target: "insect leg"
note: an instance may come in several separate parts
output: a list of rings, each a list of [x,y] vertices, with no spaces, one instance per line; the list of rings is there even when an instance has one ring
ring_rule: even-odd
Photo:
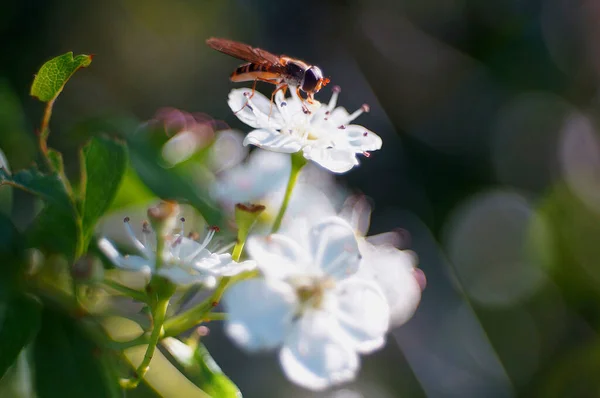
[[[307,106],[304,103],[305,99],[303,98],[301,94],[300,87],[296,87],[296,92],[298,96],[302,102],[302,109],[305,114],[309,114],[311,113]],[[311,102],[309,101],[309,103],[313,103]]]
[[[254,96],[257,82],[258,82],[259,78],[256,78],[254,81],[251,94],[246,98],[246,101],[242,107],[242,108],[237,111],[234,112],[234,114],[236,114],[242,111],[248,104],[250,99]]]
[[[285,83],[280,83],[273,92],[271,96],[270,107],[269,118],[272,112],[272,108],[274,100],[275,95],[279,90],[283,91],[284,97],[287,90],[288,85]]]

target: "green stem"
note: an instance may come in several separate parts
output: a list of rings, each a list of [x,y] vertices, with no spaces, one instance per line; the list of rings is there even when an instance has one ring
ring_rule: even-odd
[[[112,289],[117,291],[122,294],[130,297],[136,300],[144,303],[148,302],[148,298],[145,293],[128,287],[120,284],[117,282],[108,279],[104,279],[103,284]]]
[[[50,160],[48,153],[47,139],[49,135],[49,122],[51,117],[54,100],[52,100],[48,102],[47,101],[46,105],[40,128],[39,137],[39,142],[40,150],[45,161],[50,171],[55,171],[53,164]]]
[[[229,277],[223,277],[212,295],[197,305],[167,320],[164,325],[165,331],[165,336],[176,336],[186,331],[205,320],[210,312],[219,302],[231,278]]]
[[[299,174],[302,169],[307,163],[307,161],[304,157],[302,152],[298,152],[291,155],[291,170],[283,201],[276,218],[272,228],[271,233],[276,233],[279,229],[288,206],[292,193],[297,181]]]
[[[232,259],[237,262],[239,262],[245,243],[246,240],[247,234],[245,234],[246,236],[242,237],[238,236],[238,239],[232,251]]]
[[[160,338],[164,332],[163,327],[170,298],[160,299],[156,304],[153,315],[153,328],[144,357],[142,361],[136,370],[134,378],[122,381],[122,386],[126,388],[135,388],[143,378],[149,369],[149,365],[153,357],[157,345]]]

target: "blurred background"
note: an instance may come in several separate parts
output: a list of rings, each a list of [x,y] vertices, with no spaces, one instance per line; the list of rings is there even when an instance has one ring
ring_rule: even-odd
[[[229,74],[240,62],[208,48],[204,43],[209,36],[225,37],[317,64],[342,90],[339,103],[351,111],[368,102],[372,111],[356,120],[382,136],[384,148],[362,159],[360,167],[335,178],[350,190],[364,193],[374,201],[371,234],[402,227],[407,237],[405,246],[417,252],[429,283],[415,317],[390,333],[385,349],[365,358],[358,380],[337,390],[314,394],[294,387],[283,378],[274,353],[250,357],[232,346],[215,323],[205,341],[216,360],[247,397],[596,397],[600,392],[600,149],[598,130],[599,29],[600,3],[594,1],[540,0],[450,0],[290,1],[114,0],[90,2],[24,0],[0,5],[0,40],[4,60],[0,63],[0,146],[14,171],[29,165],[35,157],[35,132],[44,106],[27,95],[33,76],[44,61],[64,52],[96,54],[92,66],[77,73],[57,102],[51,124],[50,144],[72,161],[85,138],[77,127],[88,118],[123,117],[142,122],[166,106],[209,115],[247,133],[225,103],[230,88]],[[18,209],[25,224],[28,212],[26,203]],[[329,85],[316,98],[328,101]],[[259,91],[269,94],[271,86],[259,86]]]

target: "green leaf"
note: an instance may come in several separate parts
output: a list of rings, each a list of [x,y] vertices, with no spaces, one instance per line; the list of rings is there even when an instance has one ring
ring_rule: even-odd
[[[125,171],[122,183],[121,184],[114,200],[110,207],[110,211],[115,211],[123,208],[142,205],[146,205],[153,200],[156,200],[156,197],[140,179],[134,169],[130,166],[128,166]]]
[[[16,360],[21,351],[33,338],[39,329],[41,305],[36,301],[30,297],[23,295],[19,295],[0,303],[0,379],[8,369]]]
[[[110,372],[105,367],[102,355],[107,355],[88,338],[73,319],[68,318],[61,313],[45,308],[42,313],[41,328],[34,343],[34,356],[36,390],[38,398],[79,398],[83,397],[91,398],[122,397],[116,379],[109,377]]]
[[[236,385],[225,375],[202,343],[192,343],[197,347],[192,347],[185,344],[179,340],[171,337],[162,340],[161,343],[175,361],[178,366],[183,372],[187,378],[212,397],[229,398],[241,398],[242,394]]]
[[[208,179],[202,176],[202,169],[186,167],[176,167],[168,169],[162,166],[164,162],[158,149],[144,138],[144,134],[140,133],[130,135],[128,141],[132,164],[140,179],[158,196],[164,199],[171,199],[184,203],[188,203],[197,209],[209,224],[218,225],[222,223],[222,214],[208,193]]]
[[[60,208],[66,212],[72,211],[73,207],[72,202],[60,178],[55,174],[44,174],[34,168],[30,168],[11,175],[4,169],[0,169],[0,185],[10,185],[38,196],[45,202],[49,204],[53,204]]]
[[[0,301],[5,301],[10,298],[19,287],[20,283],[19,277],[23,266],[24,260],[23,250],[24,246],[24,239],[7,216],[0,214]]]
[[[117,193],[127,166],[127,149],[124,143],[105,137],[95,137],[83,149],[82,153],[84,166],[81,171],[84,175],[82,186],[83,194],[82,217],[82,230],[86,247],[93,234],[95,225],[98,220],[109,208]]]
[[[65,254],[71,262],[79,253],[82,239],[78,213],[63,183],[57,174],[43,174],[35,169],[27,169],[12,175],[0,168],[0,185],[10,185],[38,196],[45,202],[45,206],[27,231],[28,245],[32,247],[36,247],[48,252]]]
[[[47,102],[54,101],[61,91],[66,83],[75,72],[80,68],[89,66],[92,60],[92,55],[80,55],[73,57],[73,52],[69,52],[60,56],[54,58],[46,62],[40,69],[35,77],[34,81],[31,88],[30,95],[37,97],[40,101]]]

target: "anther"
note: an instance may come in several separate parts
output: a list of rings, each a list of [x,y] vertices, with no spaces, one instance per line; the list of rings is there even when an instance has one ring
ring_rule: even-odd
[[[149,223],[148,221],[144,221],[142,224],[142,232],[145,233],[150,233]]]
[[[363,155],[368,158],[369,156],[370,158],[370,153],[365,151],[364,153],[363,151]]]
[[[326,115],[330,115],[331,112],[330,111],[326,111],[325,114]]]
[[[280,105],[281,107],[286,106],[287,106],[287,102],[283,101],[280,103]]]
[[[343,125],[341,125],[337,128],[340,129],[344,129],[347,128]]]
[[[207,228],[211,231],[218,232],[220,232],[220,228],[218,226],[214,225],[213,226],[209,226],[209,228]]]
[[[128,216],[124,218],[123,221],[126,223],[130,222],[130,216],[129,218]]]
[[[361,107],[362,110],[367,113],[370,112],[370,106],[367,104],[363,104]]]
[[[186,221],[184,217],[181,217],[180,220],[181,222],[185,222]]]
[[[367,137],[368,136],[368,132],[365,131],[363,134],[363,137]]]
[[[336,85],[332,87],[332,91],[335,93],[340,93],[341,91],[341,87],[337,85]]]

